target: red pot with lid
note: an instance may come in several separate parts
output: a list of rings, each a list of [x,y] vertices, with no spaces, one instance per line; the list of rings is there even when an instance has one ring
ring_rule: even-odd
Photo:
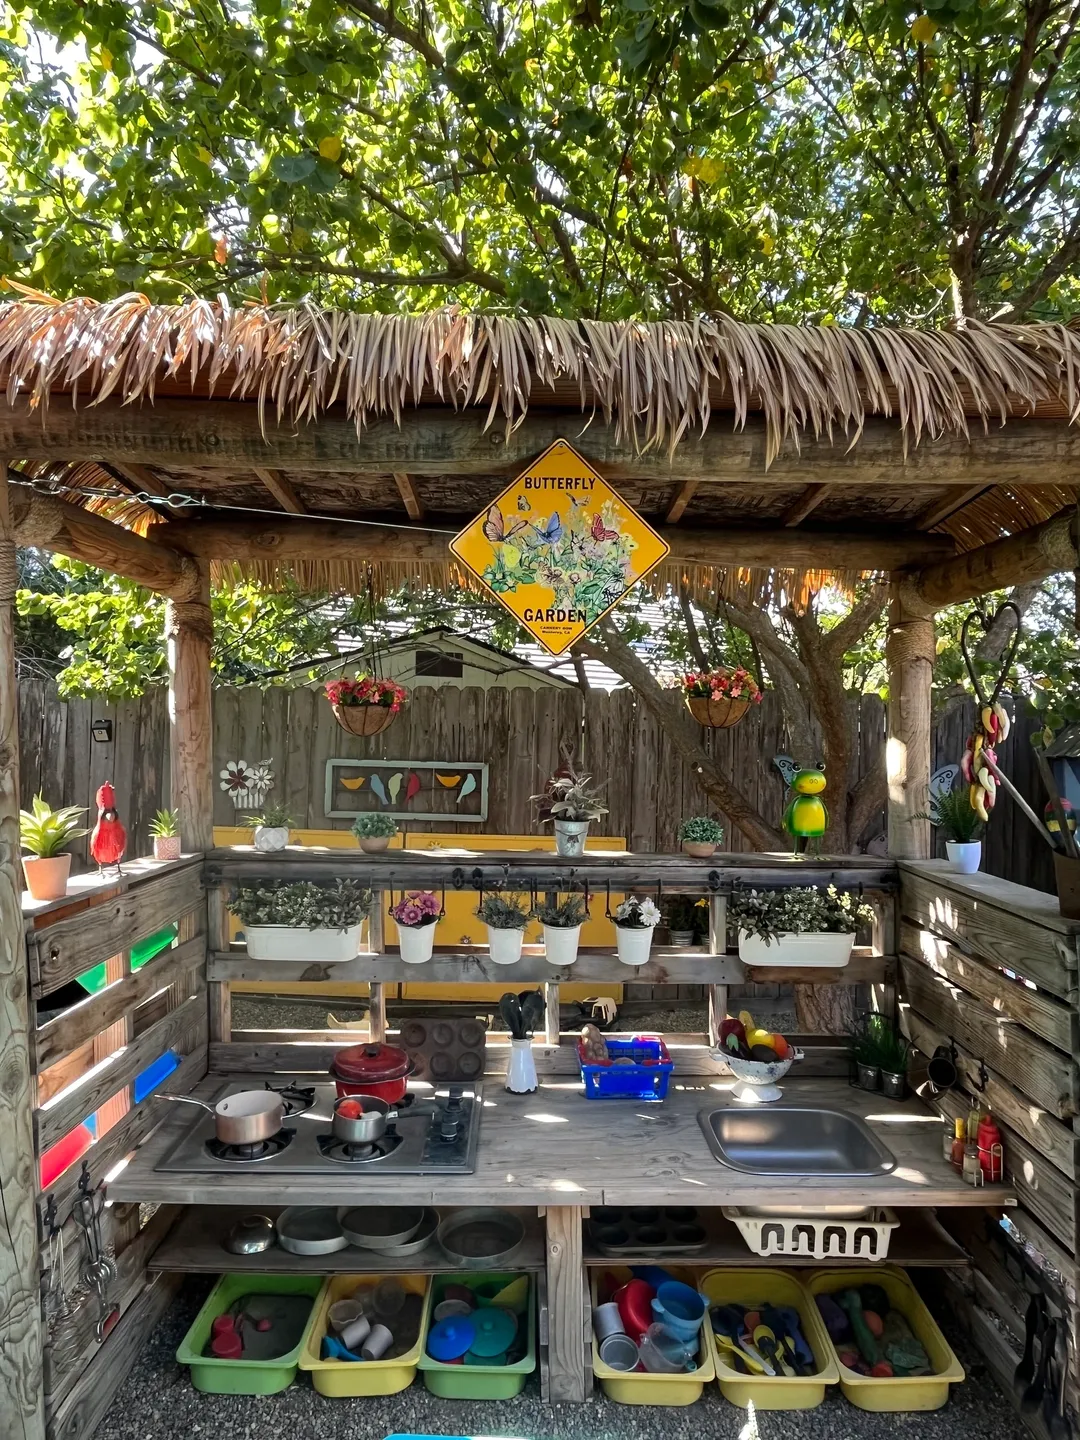
[[[372,1096],[393,1104],[403,1099],[407,1092],[407,1079],[416,1066],[405,1050],[380,1042],[373,1042],[339,1050],[329,1070],[339,1097],[358,1094]]]

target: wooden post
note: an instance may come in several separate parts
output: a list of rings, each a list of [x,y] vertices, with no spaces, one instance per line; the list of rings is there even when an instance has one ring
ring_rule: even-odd
[[[13,1440],[44,1440],[43,1361],[35,1192],[36,1172],[32,1116],[34,1090],[30,1064],[28,975],[22,922],[19,856],[19,791],[18,714],[14,640],[15,556],[6,465],[0,461],[0,1077],[0,1333],[0,1434]]]
[[[727,953],[727,929],[726,896],[715,895],[710,899],[708,944],[710,953],[714,955]],[[708,1002],[708,1024],[710,1045],[717,1048],[720,1044],[720,1026],[727,1013],[728,999],[728,986],[715,984],[707,986]]]
[[[560,1043],[561,1028],[560,1023],[560,988],[558,984],[549,982],[543,985],[543,990],[545,1005],[545,1039],[548,1046],[558,1047]]]
[[[232,1038],[231,991],[229,982],[209,982],[207,987],[209,1028],[208,1034],[210,1042],[230,1042]],[[229,918],[225,888],[219,885],[209,890],[207,897],[207,949],[212,954],[227,954],[229,950]]]
[[[169,672],[169,702],[172,805],[179,815],[181,833],[185,850],[208,851],[213,845],[213,776],[211,688],[211,656],[212,630],[208,563],[200,563],[197,583],[181,597],[171,595],[166,606],[165,634]]]
[[[889,688],[887,719],[888,852],[892,857],[927,858],[930,854],[930,822],[912,818],[928,809],[931,766],[931,691],[935,650],[934,621],[931,613],[911,603],[908,594],[894,587],[890,608],[886,652]]]
[[[580,1207],[551,1205],[546,1211],[547,1288],[549,1323],[549,1386],[551,1402],[583,1402],[587,1399],[585,1377],[584,1348],[585,1320],[583,1280],[582,1225],[583,1213]]]

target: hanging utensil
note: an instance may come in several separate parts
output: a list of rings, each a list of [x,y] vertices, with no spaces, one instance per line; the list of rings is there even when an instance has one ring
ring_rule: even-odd
[[[523,1030],[526,1035],[535,1033],[544,1027],[546,1019],[546,1003],[542,992],[538,990],[528,992],[519,998],[521,1019]]]
[[[500,998],[499,1005],[500,1015],[507,1026],[512,1039],[524,1039],[526,1034],[523,1025],[522,1007],[517,995],[512,992],[507,992]]]
[[[120,1306],[108,1300],[108,1286],[117,1276],[116,1266],[106,1254],[101,1236],[100,1219],[105,1201],[105,1192],[102,1186],[95,1191],[80,1193],[74,1202],[72,1212],[73,1218],[82,1231],[87,1252],[87,1261],[81,1273],[84,1283],[95,1292],[98,1304],[98,1317],[95,1327],[95,1336],[99,1342],[105,1339],[119,1320]]]

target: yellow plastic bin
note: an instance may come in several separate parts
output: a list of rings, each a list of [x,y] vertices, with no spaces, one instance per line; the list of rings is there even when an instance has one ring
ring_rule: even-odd
[[[641,1372],[623,1372],[612,1369],[601,1360],[595,1330],[592,1337],[593,1371],[607,1397],[620,1404],[665,1406],[669,1407],[690,1405],[701,1397],[705,1384],[716,1377],[707,1318],[702,1328],[697,1370],[691,1373],[670,1375]],[[591,1270],[591,1294],[593,1309],[600,1303],[598,1297],[599,1283],[602,1276],[614,1276],[621,1286],[631,1278],[630,1268],[614,1265],[601,1271]],[[697,1283],[694,1272],[673,1268],[669,1272],[673,1278],[695,1287]]]
[[[935,1373],[929,1376],[881,1377],[864,1376],[841,1364],[831,1339],[826,1335],[831,1355],[838,1367],[842,1392],[852,1404],[864,1410],[878,1412],[910,1412],[936,1410],[945,1405],[949,1397],[949,1387],[966,1379],[964,1370],[906,1273],[897,1267],[877,1265],[863,1269],[818,1269],[808,1278],[807,1287],[812,1295],[827,1294],[866,1284],[880,1285],[885,1291],[891,1306],[899,1310],[926,1351]]]
[[[794,1307],[799,1313],[803,1336],[813,1352],[818,1368],[813,1376],[793,1376],[743,1375],[726,1363],[723,1351],[716,1344],[710,1328],[716,1374],[722,1394],[732,1403],[745,1409],[751,1400],[758,1410],[788,1410],[814,1408],[823,1402],[827,1386],[839,1382],[840,1372],[829,1338],[814,1301],[806,1288],[789,1273],[777,1268],[714,1268],[700,1279],[698,1289],[714,1305],[734,1304],[756,1309],[765,1304]]]
[[[419,1296],[424,1303],[417,1340],[407,1353],[390,1359],[358,1362],[321,1359],[322,1340],[328,1332],[327,1311],[338,1300],[349,1298],[361,1287],[375,1285],[388,1277],[384,1274],[369,1275],[340,1275],[327,1278],[316,1302],[315,1311],[299,1360],[299,1369],[311,1372],[313,1385],[320,1394],[333,1397],[385,1395],[396,1393],[412,1385],[425,1344],[427,1311],[426,1300],[430,1277],[423,1275],[394,1275],[407,1293]]]

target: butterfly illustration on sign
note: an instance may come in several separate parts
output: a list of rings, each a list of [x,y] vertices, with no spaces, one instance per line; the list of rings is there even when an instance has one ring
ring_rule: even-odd
[[[448,821],[455,823],[481,823],[488,818],[488,765],[482,762],[331,759],[326,762],[325,813],[328,818],[354,819],[362,813],[379,812],[401,820],[405,829],[409,820]]]

